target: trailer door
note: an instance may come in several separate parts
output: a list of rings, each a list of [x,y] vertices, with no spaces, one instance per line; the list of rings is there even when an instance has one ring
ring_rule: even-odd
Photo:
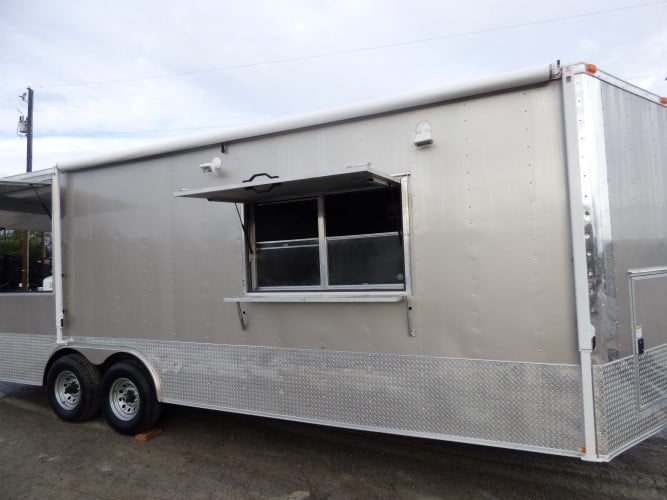
[[[637,395],[640,411],[651,407],[661,407],[667,405],[667,373],[663,368],[667,363],[667,304],[664,299],[667,295],[667,268],[629,270],[629,280],[631,305],[632,330],[637,379]]]

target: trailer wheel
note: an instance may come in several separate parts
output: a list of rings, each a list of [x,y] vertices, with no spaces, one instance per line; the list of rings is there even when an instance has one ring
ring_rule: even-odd
[[[50,403],[53,410],[60,419],[69,422],[81,422],[89,419],[99,411],[100,405],[99,389],[101,376],[99,370],[81,355],[75,354],[69,354],[56,360],[49,369],[47,376],[47,385]]]
[[[112,365],[105,374],[102,381],[103,408],[107,421],[112,428],[121,434],[132,435],[148,430],[156,423],[161,409],[154,386],[140,363],[132,360],[125,360]]]

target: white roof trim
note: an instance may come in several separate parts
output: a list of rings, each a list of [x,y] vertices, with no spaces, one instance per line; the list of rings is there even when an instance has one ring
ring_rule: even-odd
[[[63,171],[84,169],[112,163],[117,163],[216,144],[266,135],[363,117],[386,113],[487,93],[540,83],[552,79],[552,65],[512,72],[475,82],[455,85],[428,91],[364,102],[358,104],[291,117],[260,124],[246,126],[187,139],[177,140],[144,147],[119,153],[114,153],[93,158],[60,163],[55,166]]]

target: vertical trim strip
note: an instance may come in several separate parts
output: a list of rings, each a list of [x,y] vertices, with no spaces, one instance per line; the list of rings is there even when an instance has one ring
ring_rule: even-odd
[[[410,221],[410,208],[409,204],[410,200],[409,193],[409,173],[401,176],[400,182],[401,184],[401,199],[402,221],[403,246],[404,252],[404,275],[405,291],[407,296],[412,295],[412,269],[410,241],[411,230]]]
[[[586,220],[591,212],[587,205],[590,201],[591,193],[584,192],[586,179],[582,177],[581,164],[581,152],[579,147],[580,129],[584,124],[583,111],[584,106],[582,76],[573,74],[572,68],[565,68],[562,80],[564,118],[571,231],[578,341],[581,369],[585,441],[582,459],[588,461],[600,461],[597,453],[592,368],[592,344],[595,332],[591,323],[588,278],[588,269],[586,255],[586,238],[592,236],[586,233]]]
[[[320,284],[323,289],[327,289],[329,287],[328,264],[328,255],[326,235],[324,205],[324,197],[321,195],[317,197],[318,223],[319,259],[320,267]]]
[[[64,318],[63,295],[63,277],[62,254],[61,215],[61,199],[60,176],[62,175],[57,165],[54,168],[54,177],[52,185],[52,227],[53,249],[53,267],[55,312],[56,342],[59,344],[67,343],[63,339]]]

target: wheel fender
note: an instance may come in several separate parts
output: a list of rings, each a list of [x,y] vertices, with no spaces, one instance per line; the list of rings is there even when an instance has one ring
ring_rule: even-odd
[[[132,349],[102,346],[79,345],[75,344],[70,344],[57,348],[52,354],[51,359],[64,349],[68,352],[78,352],[94,365],[101,365],[111,356],[117,354],[127,354],[139,360],[143,365],[151,378],[156,391],[157,400],[162,402],[163,398],[163,393],[161,379],[156,369],[146,356],[140,352]]]

